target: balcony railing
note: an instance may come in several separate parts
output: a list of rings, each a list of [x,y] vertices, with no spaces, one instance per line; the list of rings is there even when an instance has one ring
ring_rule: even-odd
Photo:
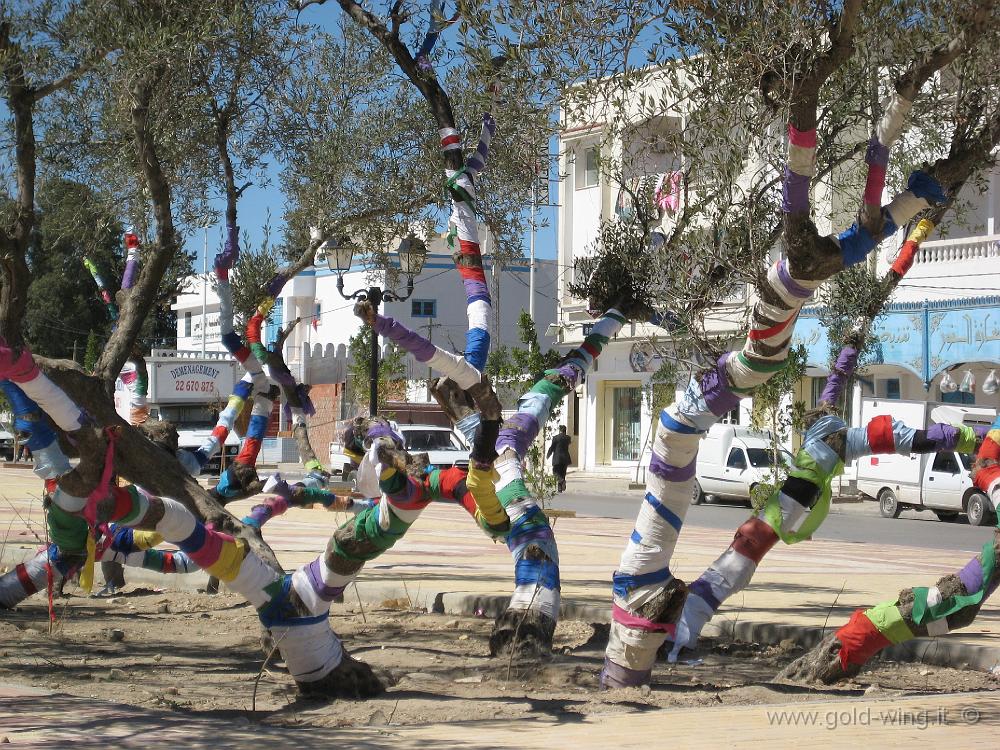
[[[1000,257],[1000,234],[993,234],[967,238],[929,241],[922,244],[916,256],[916,263],[948,262]]]

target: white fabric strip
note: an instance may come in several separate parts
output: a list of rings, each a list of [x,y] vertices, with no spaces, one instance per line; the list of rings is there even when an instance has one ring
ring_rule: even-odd
[[[894,94],[885,110],[876,130],[876,137],[883,146],[892,146],[898,138],[903,126],[906,117],[912,106],[912,102],[897,94]]]

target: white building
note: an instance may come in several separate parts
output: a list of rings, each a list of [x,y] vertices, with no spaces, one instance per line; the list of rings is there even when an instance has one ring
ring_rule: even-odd
[[[980,386],[991,367],[1000,367],[1000,239],[1000,169],[988,176],[988,191],[980,197],[966,190],[973,205],[965,227],[944,228],[925,244],[875,332],[883,364],[872,366],[859,378],[850,397],[849,412],[855,425],[860,420],[860,399],[864,396],[972,402],[997,407],[999,396],[983,394]],[[581,343],[590,319],[585,303],[569,294],[575,261],[588,255],[602,221],[613,217],[622,187],[604,172],[599,154],[611,151],[610,163],[627,163],[622,179],[667,179],[686,168],[675,155],[656,147],[656,133],[683,129],[685,112],[668,111],[651,118],[640,113],[639,92],[616,113],[636,125],[614,136],[599,109],[562,116],[563,128],[559,143],[560,165],[557,254],[560,269],[557,321],[561,349]],[[649,355],[649,336],[665,339],[665,332],[644,324],[631,324],[609,343],[585,382],[573,394],[564,420],[573,439],[575,467],[586,472],[626,476],[634,475],[653,427],[650,380],[660,363]],[[796,340],[807,345],[809,370],[796,396],[814,407],[828,371],[829,344],[814,311],[805,309],[796,328]],[[717,301],[705,325],[715,335],[742,335],[744,316],[753,299],[746,292]],[[854,210],[820,183],[814,187],[815,218],[821,231],[839,231],[851,224]],[[974,374],[978,386],[975,394],[941,394],[938,387],[943,371],[956,368],[959,381],[967,368]],[[877,269],[884,274],[901,242],[902,236],[884,242]],[[747,398],[727,420],[747,424],[753,400]],[[655,70],[645,90],[648,100],[660,100]]]
[[[353,313],[354,301],[345,299],[337,291],[337,274],[324,267],[314,267],[287,282],[275,304],[264,333],[265,343],[273,341],[279,328],[298,317],[303,319],[286,342],[285,359],[293,373],[309,384],[344,382],[348,340],[360,331],[361,322]],[[421,273],[415,278],[411,298],[401,302],[384,302],[379,310],[451,351],[463,352],[468,326],[464,286],[442,239],[429,242],[429,253]],[[192,277],[172,308],[177,312],[178,329],[177,348],[183,351],[224,351],[219,335],[219,304],[210,282],[206,286],[201,276]],[[493,300],[492,345],[519,346],[517,320],[522,310],[528,309],[529,263],[521,260],[497,269],[486,256],[484,264]],[[555,318],[557,287],[556,263],[550,260],[537,260],[535,274],[535,321],[543,349],[556,343],[544,334]],[[407,278],[398,272],[372,271],[357,266],[344,275],[344,291],[348,294],[374,286],[406,295]],[[421,382],[410,390],[414,400],[426,396],[427,370],[407,356],[408,378]]]

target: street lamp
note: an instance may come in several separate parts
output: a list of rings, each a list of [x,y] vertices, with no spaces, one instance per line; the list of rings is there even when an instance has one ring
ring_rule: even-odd
[[[425,243],[411,233],[401,241],[396,251],[399,257],[399,269],[407,275],[407,287],[405,295],[400,295],[390,290],[385,290],[377,286],[361,289],[350,294],[345,293],[343,274],[351,269],[355,247],[351,241],[346,239],[326,244],[326,258],[329,269],[337,273],[337,290],[343,299],[367,300],[377,313],[381,302],[399,302],[407,300],[412,294],[414,286],[414,278],[422,270],[427,250]],[[378,337],[373,330],[370,358],[370,382],[369,415],[376,416],[378,407],[378,372],[379,360]]]

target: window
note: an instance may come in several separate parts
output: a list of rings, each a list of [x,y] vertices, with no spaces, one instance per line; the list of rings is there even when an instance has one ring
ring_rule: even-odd
[[[284,321],[283,314],[283,299],[279,298],[275,302],[269,315],[266,321],[265,328],[263,334],[263,344],[267,346],[276,341]]]
[[[730,453],[727,463],[727,467],[736,469],[745,470],[747,467],[746,459],[741,449],[737,448],[733,448]]]
[[[754,448],[748,448],[747,453],[751,465],[757,468],[766,468],[773,466],[774,456],[774,452],[772,449]],[[789,467],[793,465],[794,460],[791,454],[783,448],[779,448],[778,453],[778,461]]]
[[[959,474],[959,466],[954,453],[950,452],[943,452],[936,454],[932,467],[932,471],[943,473],[955,474]]]
[[[411,301],[411,317],[436,318],[436,300],[429,300],[415,299]]]
[[[584,189],[599,186],[599,150],[596,146],[585,148],[581,159],[576,159],[576,189]]]
[[[897,400],[901,398],[900,391],[900,380],[897,378],[891,378],[884,381],[885,387],[885,394],[884,398]]]
[[[974,405],[975,403],[975,393],[967,393],[960,391],[957,391],[949,393],[942,392],[940,399],[942,403],[948,403]]]
[[[192,334],[192,312],[184,312],[184,320],[183,337],[190,337]]]
[[[406,449],[410,451],[462,451],[463,449],[455,435],[447,430],[420,430],[402,429]]]

